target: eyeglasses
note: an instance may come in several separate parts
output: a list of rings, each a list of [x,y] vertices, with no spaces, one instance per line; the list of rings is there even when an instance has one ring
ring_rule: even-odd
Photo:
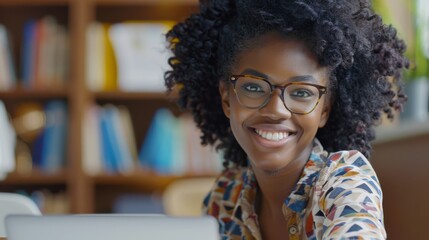
[[[233,85],[235,94],[236,94],[238,101],[242,106],[253,109],[259,109],[264,107],[269,101],[275,89],[277,88],[281,90],[280,98],[281,98],[286,108],[291,112],[295,114],[303,115],[311,113],[317,106],[323,94],[327,91],[326,87],[314,84],[301,82],[292,82],[282,86],[273,85],[266,79],[250,75],[231,75],[230,80]]]

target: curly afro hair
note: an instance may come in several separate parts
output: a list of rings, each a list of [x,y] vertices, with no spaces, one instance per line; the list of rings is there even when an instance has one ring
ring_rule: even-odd
[[[229,167],[231,163],[240,166],[247,166],[247,156],[234,137],[230,127],[229,119],[223,113],[218,87],[220,81],[226,81],[237,54],[252,47],[258,37],[274,31],[286,36],[293,36],[301,38],[317,57],[321,65],[328,67],[329,73],[332,108],[329,119],[325,127],[319,129],[316,136],[328,152],[352,149],[359,150],[369,159],[371,150],[371,141],[375,138],[374,127],[380,123],[383,112],[392,120],[394,110],[400,110],[407,97],[402,92],[401,72],[410,65],[404,55],[406,47],[403,41],[398,38],[394,27],[383,24],[381,17],[373,12],[369,0],[232,0],[200,0],[200,12],[192,15],[183,22],[177,24],[167,35],[173,55],[168,62],[173,69],[165,73],[165,82],[170,92],[176,87],[179,89],[178,105],[191,111],[197,125],[202,131],[201,140],[203,145],[210,144],[223,151],[225,160],[224,166]]]

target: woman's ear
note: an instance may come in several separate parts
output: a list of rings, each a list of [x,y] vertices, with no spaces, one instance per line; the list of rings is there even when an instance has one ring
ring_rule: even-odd
[[[219,84],[219,91],[221,98],[221,102],[224,114],[228,119],[230,116],[230,110],[229,95],[229,91],[228,86],[225,82],[221,80]]]

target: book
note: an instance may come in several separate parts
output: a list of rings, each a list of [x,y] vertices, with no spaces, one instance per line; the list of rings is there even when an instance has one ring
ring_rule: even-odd
[[[33,167],[37,167],[39,169],[43,169],[44,167],[42,163],[43,153],[44,144],[45,139],[44,135],[45,133],[45,129],[44,129],[39,133],[41,134],[37,135],[34,141],[31,152],[32,158],[32,165]]]
[[[6,27],[0,24],[0,90],[10,90],[16,86],[16,77],[13,58],[12,49],[9,32]]]
[[[89,175],[96,175],[104,171],[101,153],[102,150],[101,145],[101,136],[99,124],[100,120],[100,109],[97,105],[93,105],[85,112],[82,131],[82,163],[84,171]]]
[[[128,117],[124,115],[122,117],[121,114],[127,114],[124,107],[121,108],[122,112],[118,107],[114,105],[109,104],[104,107],[109,117],[111,118],[112,128],[116,137],[117,143],[117,147],[119,151],[119,158],[116,160],[118,168],[118,172],[123,173],[130,173],[134,168],[134,160],[131,153],[128,136],[126,135],[130,134],[130,128],[124,120]],[[129,136],[133,138],[133,136]]]
[[[116,59],[115,57],[112,43],[110,38],[109,35],[110,24],[103,23],[103,28],[102,34],[103,41],[104,53],[104,57],[103,61],[104,65],[104,79],[103,90],[105,91],[118,90],[117,67]]]
[[[130,112],[128,108],[124,106],[117,106],[118,110],[119,110],[119,114],[121,126],[121,130],[120,131],[124,133],[124,136],[126,144],[133,160],[133,164],[134,166],[137,162],[138,157],[137,146],[134,134],[134,128]]]
[[[172,169],[172,162],[174,157],[173,152],[173,144],[176,139],[174,136],[174,129],[176,128],[177,124],[175,117],[168,109],[161,108],[155,113],[139,153],[139,162],[142,167],[156,171],[159,174],[170,174],[174,173],[174,169]]]
[[[32,84],[35,73],[34,67],[35,55],[35,50],[36,52],[35,45],[36,38],[37,20],[28,20],[24,25],[23,36],[21,56],[21,62],[22,76],[21,76],[23,83],[24,88],[31,88],[31,84]]]
[[[65,159],[66,157],[65,151],[66,147],[67,133],[67,114],[67,107],[65,102],[61,101],[54,100],[49,102],[45,105],[46,125],[43,134],[43,144],[41,156],[41,166],[43,171],[50,172],[56,172],[64,168],[66,163]]]
[[[114,125],[113,120],[109,113],[107,109],[101,107],[100,118],[100,124],[99,122],[101,141],[101,154],[104,170],[109,173],[114,173],[119,170],[118,163],[120,156],[117,140],[116,132],[114,129]]]
[[[36,87],[41,87],[48,86],[53,87],[58,86],[58,79],[55,79],[54,73],[55,61],[56,61],[55,56],[57,49],[56,50],[57,34],[57,25],[56,21],[53,17],[49,16],[44,16],[38,23],[38,38],[39,36],[38,45],[38,51],[37,55],[38,57],[36,60],[37,66],[35,79]]]
[[[165,37],[166,32],[171,28],[174,22],[164,21],[157,22],[129,22],[113,24],[110,28],[109,32],[117,62],[118,74],[118,85],[120,90],[127,91],[161,92],[165,91],[164,81],[163,80],[164,72],[169,69],[168,60],[170,54],[167,48]]]
[[[86,49],[87,49],[85,58],[86,62],[86,82],[89,89],[93,91],[100,91],[103,89],[104,79],[104,65],[103,58],[104,60],[103,33],[104,29],[102,24],[98,22],[91,22],[88,26],[86,32]]]
[[[130,148],[128,144],[126,135],[128,131],[123,128],[124,124],[121,119],[120,111],[115,105],[108,104],[102,108],[101,113],[100,122],[101,134],[102,154],[102,158],[105,165],[105,169],[109,172],[128,173],[134,170],[134,160]]]
[[[114,55],[111,41],[108,34],[110,26],[109,24],[97,22],[91,22],[88,26],[86,32],[86,44],[87,48],[86,55],[86,81],[89,88],[93,91],[106,91],[115,90],[118,88],[117,83],[117,71],[116,60]]]

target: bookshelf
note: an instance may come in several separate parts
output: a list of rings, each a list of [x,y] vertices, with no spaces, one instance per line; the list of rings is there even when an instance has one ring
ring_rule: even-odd
[[[167,97],[164,93],[150,92],[93,91],[88,88],[86,82],[86,35],[87,27],[91,22],[96,21],[107,23],[115,23],[131,20],[169,20],[178,21],[197,10],[198,0],[0,0],[0,24],[5,25],[10,32],[15,68],[20,68],[23,33],[23,28],[28,19],[39,19],[47,15],[53,16],[57,21],[67,29],[69,43],[68,72],[64,86],[56,87],[44,87],[27,89],[21,86],[13,89],[0,91],[0,100],[4,102],[8,112],[13,112],[15,107],[21,103],[34,102],[43,104],[52,100],[61,100],[67,104],[67,125],[66,167],[58,172],[48,173],[37,170],[24,173],[10,173],[5,180],[0,181],[0,191],[12,191],[21,190],[30,191],[46,189],[53,192],[66,192],[70,203],[68,213],[91,213],[103,211],[108,211],[116,195],[125,192],[160,192],[169,184],[177,179],[202,176],[199,174],[187,174],[179,176],[161,176],[149,171],[137,171],[129,175],[113,174],[101,174],[93,176],[84,172],[82,160],[83,150],[81,143],[84,124],[83,119],[87,109],[94,104],[109,104],[126,106],[129,110],[134,126],[136,143],[140,146],[146,134],[152,118],[158,108],[170,108],[175,115],[180,113],[171,97]]]
[[[66,175],[68,174],[63,171],[54,174],[48,175],[36,170],[35,170],[30,173],[26,174],[12,173],[8,175],[7,179],[0,182],[0,186],[5,187],[10,186],[8,187],[13,187],[31,185],[47,185],[45,186],[54,185],[65,185],[67,180]]]

